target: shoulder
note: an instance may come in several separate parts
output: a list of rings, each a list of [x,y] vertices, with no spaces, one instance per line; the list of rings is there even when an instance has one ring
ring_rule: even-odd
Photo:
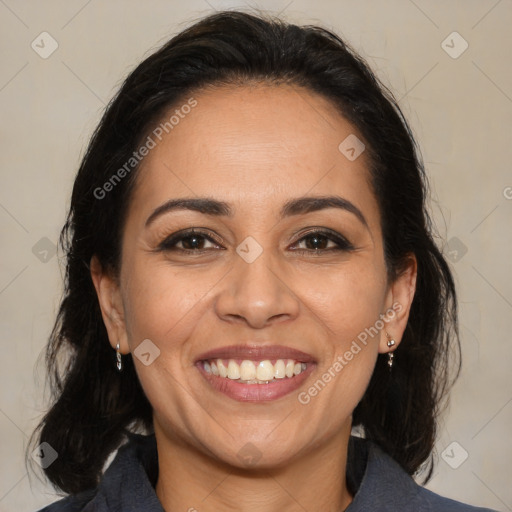
[[[446,498],[434,493],[433,492],[422,487],[418,486],[419,490],[419,498],[424,510],[428,510],[434,512],[497,512],[487,508],[475,507],[461,502]]]
[[[156,443],[154,434],[147,436],[132,433],[128,433],[127,442],[120,446],[111,463],[105,471],[96,487],[74,494],[67,496],[39,510],[38,512],[106,512],[110,510],[143,510],[147,512],[163,512],[151,483],[158,469]]]
[[[490,509],[474,507],[439,495],[417,484],[411,476],[376,444],[366,440],[360,440],[355,444],[366,445],[367,455],[367,463],[361,483],[347,512],[356,512],[370,510],[381,512],[497,512]]]
[[[39,512],[81,512],[86,510],[86,506],[93,500],[98,490],[94,489],[92,490],[86,491],[73,495],[68,496],[53,503],[38,511]]]

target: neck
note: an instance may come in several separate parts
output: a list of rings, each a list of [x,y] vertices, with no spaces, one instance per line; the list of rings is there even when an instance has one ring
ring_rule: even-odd
[[[346,484],[347,449],[350,433],[349,427],[334,437],[316,445],[306,456],[277,468],[261,470],[256,469],[244,470],[219,461],[176,439],[170,439],[155,423],[155,433],[158,451],[159,474],[156,486],[156,493],[165,511],[214,512],[221,510],[228,512],[254,512],[264,510],[268,512],[342,512],[352,500]]]

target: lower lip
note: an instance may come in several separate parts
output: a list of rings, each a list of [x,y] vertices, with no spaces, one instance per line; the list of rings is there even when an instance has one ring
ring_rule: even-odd
[[[315,363],[307,363],[306,370],[290,378],[276,379],[267,384],[246,384],[237,382],[228,378],[219,377],[208,373],[204,370],[202,362],[195,365],[209,384],[216,390],[235,400],[245,402],[256,402],[276,400],[298,389],[313,371]]]

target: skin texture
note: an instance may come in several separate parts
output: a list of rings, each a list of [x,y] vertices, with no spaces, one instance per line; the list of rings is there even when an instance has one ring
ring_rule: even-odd
[[[119,341],[122,354],[133,352],[142,340],[149,339],[160,349],[160,355],[147,367],[134,357],[137,373],[153,409],[159,461],[158,497],[166,510],[233,511],[343,511],[353,499],[346,487],[345,468],[352,413],[368,385],[378,354],[389,351],[383,329],[306,405],[299,403],[297,393],[306,390],[346,352],[359,333],[370,327],[396,302],[401,308],[385,326],[399,346],[415,290],[416,264],[413,256],[406,271],[392,283],[388,282],[377,202],[370,187],[366,152],[350,162],[337,147],[350,133],[362,138],[326,99],[298,87],[263,85],[210,88],[193,95],[199,104],[144,158],[125,224],[119,282],[110,276],[93,257],[90,268],[113,349]],[[265,345],[282,344],[307,352],[317,360],[315,369],[299,390],[271,402],[238,402],[212,389],[194,365],[199,355],[210,349],[249,342]],[[353,203],[365,216],[367,227],[350,211],[334,208],[279,218],[283,203],[296,197],[337,195]],[[228,202],[233,211],[232,217],[207,215],[182,209],[165,213],[145,228],[145,221],[158,206],[173,198],[207,197]],[[171,234],[191,226],[212,233],[217,241],[199,240],[200,255],[179,253],[178,248],[191,248],[190,238],[172,250],[158,251],[159,244]],[[343,236],[354,246],[354,250],[328,251],[337,242],[303,237],[311,227],[328,228]],[[237,254],[236,247],[250,235],[264,250],[256,260],[249,264]],[[237,455],[248,442],[255,446],[261,458],[249,468]]]

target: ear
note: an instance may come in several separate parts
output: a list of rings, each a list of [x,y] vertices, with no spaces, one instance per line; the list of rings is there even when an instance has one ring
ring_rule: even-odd
[[[417,270],[417,263],[416,256],[412,253],[406,256],[405,268],[402,271],[389,286],[386,298],[386,310],[381,318],[384,320],[385,325],[381,332],[379,347],[379,353],[386,353],[395,350],[401,342],[407,323],[416,288]],[[387,344],[389,338],[395,340],[395,345],[390,348]]]
[[[104,269],[95,254],[91,259],[90,266],[91,277],[97,294],[104,323],[107,330],[110,343],[113,349],[119,343],[121,353],[127,354],[129,351],[122,299],[120,288],[117,279]]]

